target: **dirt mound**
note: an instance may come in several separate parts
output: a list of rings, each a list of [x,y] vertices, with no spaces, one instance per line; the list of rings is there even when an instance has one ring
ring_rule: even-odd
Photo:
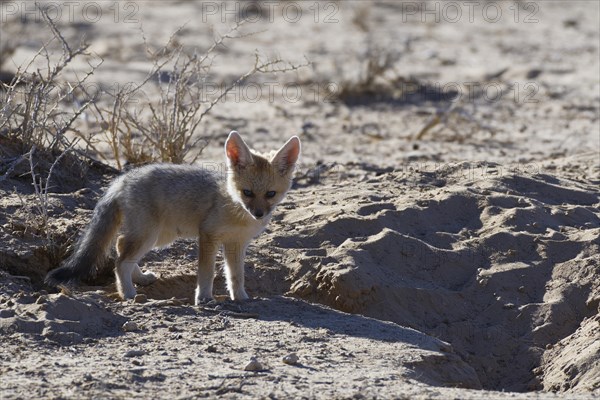
[[[42,341],[48,341],[62,345],[71,345],[81,343],[87,338],[115,335],[126,319],[109,311],[102,304],[102,297],[98,294],[89,293],[77,299],[63,294],[49,294],[45,292],[35,292],[26,284],[0,270],[0,283],[3,289],[0,298],[2,309],[0,313],[0,333],[6,337],[17,334],[23,334],[32,339]]]
[[[564,338],[544,354],[542,366],[534,372],[544,374],[541,378],[544,384],[544,389],[554,391],[577,391],[586,392],[600,389],[600,346],[600,314],[584,319],[579,328],[572,334]]]
[[[24,144],[17,139],[4,137],[0,134],[0,164],[0,236],[0,265],[2,269],[14,275],[23,275],[30,278],[37,289],[41,288],[43,279],[47,271],[58,266],[72,250],[70,246],[79,234],[79,223],[84,223],[94,206],[97,198],[109,181],[116,176],[115,170],[105,165],[80,156],[74,153],[66,153],[56,162],[61,152],[44,149],[36,149],[31,155],[31,164]],[[31,165],[33,165],[38,186],[37,194],[32,183]],[[47,177],[52,169],[51,179]]]
[[[278,236],[273,242],[295,255],[284,261],[295,270],[291,293],[348,312],[357,313],[409,326],[449,342],[477,372],[484,388],[524,391],[553,386],[540,380],[554,375],[540,376],[539,364],[548,369],[552,361],[542,364],[543,352],[576,331],[582,321],[597,313],[600,290],[600,267],[597,256],[600,248],[600,228],[599,195],[593,183],[571,181],[543,175],[522,176],[510,175],[478,181],[449,182],[441,186],[404,186],[402,174],[392,172],[363,178],[366,195],[357,195],[349,184],[339,185],[327,203],[305,204],[300,200],[296,210],[287,213],[283,223],[296,227],[290,234]],[[576,376],[585,376],[586,388],[597,386],[598,366],[584,359]],[[579,340],[591,344],[592,336],[583,334]],[[560,389],[584,387],[573,382]],[[424,181],[428,178],[423,173],[417,180]]]
[[[84,156],[82,152],[78,154],[71,149],[61,156],[62,151],[58,149],[35,148],[31,153],[32,145],[27,145],[17,138],[5,136],[0,131],[0,175],[4,179],[0,179],[0,189],[13,190],[18,189],[19,193],[34,194],[34,188],[32,184],[31,165],[33,163],[36,181],[42,180],[43,186],[52,168],[52,174],[48,188],[48,193],[72,193],[81,189],[85,191],[98,190],[100,186],[106,183],[106,176],[113,176],[118,172],[105,164],[93,160]]]

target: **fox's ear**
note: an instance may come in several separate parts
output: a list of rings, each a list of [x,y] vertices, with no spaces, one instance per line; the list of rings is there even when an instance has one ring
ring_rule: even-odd
[[[285,174],[289,173],[296,163],[300,154],[301,146],[299,138],[296,136],[291,137],[275,155],[272,160],[272,164],[275,165],[278,170],[281,174]]]
[[[237,131],[231,131],[226,141],[225,146],[225,152],[227,157],[229,161],[232,166],[241,167],[247,166],[252,163],[252,156],[250,150]]]

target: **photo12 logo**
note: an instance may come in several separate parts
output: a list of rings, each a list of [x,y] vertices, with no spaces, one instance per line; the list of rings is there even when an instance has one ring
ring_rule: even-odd
[[[218,2],[204,1],[201,6],[201,19],[203,23],[216,22],[218,21],[223,23],[232,21],[238,23],[242,21],[249,23],[254,23],[260,21],[267,21],[272,24],[276,18],[280,18],[289,23],[297,23],[304,19],[317,23],[323,23],[330,24],[339,22],[339,2],[335,1],[326,2],[296,1],[250,1]]]
[[[235,103],[256,103],[262,101],[266,101],[270,103],[281,101],[288,103],[309,102],[323,102],[327,103],[336,102],[336,93],[339,89],[339,86],[333,82],[302,84],[291,82],[284,83],[277,81],[266,81],[262,82],[243,82],[230,88],[227,84],[222,83],[204,82],[199,93],[201,102],[209,102],[216,98],[221,97],[220,103],[232,102]]]
[[[496,23],[500,21],[512,21],[515,23],[539,23],[537,16],[540,10],[540,5],[536,2],[474,1],[441,1],[427,2],[423,1],[419,2],[403,1],[400,5],[403,23],[412,22],[419,22],[423,23],[432,22],[438,23],[442,22],[451,23],[467,22],[472,23],[483,21],[490,23]]]
[[[18,19],[25,21],[44,22],[43,12],[45,12],[51,20],[58,22],[72,23],[77,22],[96,23],[102,20],[111,21],[115,23],[139,23],[140,21],[138,17],[139,7],[138,3],[133,1],[114,1],[116,2],[104,1],[97,2],[91,1],[51,1],[40,3],[32,1],[0,1],[0,21],[4,23],[14,19]]]
[[[538,164],[534,162],[524,163],[515,163],[501,164],[482,161],[462,161],[460,162],[449,162],[445,163],[429,162],[412,162],[400,165],[395,169],[404,180],[408,184],[420,185],[421,178],[423,174],[428,174],[447,181],[454,182],[474,182],[505,177],[509,177],[522,176],[527,177],[536,175],[542,172],[542,167]]]

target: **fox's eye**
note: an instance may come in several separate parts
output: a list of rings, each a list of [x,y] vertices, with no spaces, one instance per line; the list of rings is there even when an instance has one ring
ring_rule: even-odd
[[[267,198],[273,198],[276,194],[276,192],[274,191],[268,191],[265,196]]]
[[[253,197],[254,195],[254,194],[251,190],[247,189],[245,189],[244,188],[243,193],[246,197]]]

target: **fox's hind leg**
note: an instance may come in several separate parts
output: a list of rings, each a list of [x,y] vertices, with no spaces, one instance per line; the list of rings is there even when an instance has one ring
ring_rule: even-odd
[[[158,278],[153,272],[142,272],[141,268],[139,267],[139,263],[137,263],[132,273],[132,279],[133,283],[138,284],[142,286],[146,286],[151,284],[155,282]],[[117,248],[119,255],[123,253],[123,251],[125,244],[125,236],[118,236],[117,243]]]
[[[143,273],[139,267],[138,263],[143,256],[154,247],[156,241],[156,237],[134,238],[133,236],[123,235],[117,239],[117,248],[119,256],[115,273],[116,273],[117,289],[123,299],[129,299],[135,297],[136,291],[133,282],[137,283],[141,285],[148,285],[157,280],[156,275],[150,272]]]
[[[148,271],[143,273],[138,264],[137,263],[132,274],[132,279],[134,283],[143,286],[147,286],[157,281],[158,277],[155,273]]]

